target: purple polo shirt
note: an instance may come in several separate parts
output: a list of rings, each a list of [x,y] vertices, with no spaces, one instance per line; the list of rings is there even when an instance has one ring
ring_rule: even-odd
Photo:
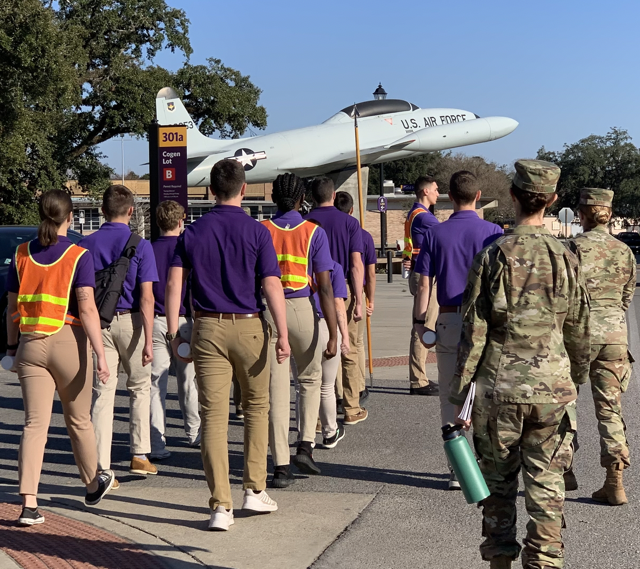
[[[336,262],[342,266],[345,279],[349,278],[351,266],[350,253],[364,253],[361,230],[360,226],[357,220],[351,216],[340,211],[333,206],[315,207],[304,219],[316,222],[323,228],[327,235],[332,258]]]
[[[160,236],[157,240],[152,243],[158,274],[158,281],[153,284],[154,301],[155,301],[154,311],[156,315],[166,315],[165,302],[165,292],[170,265],[173,259],[178,240],[178,236]],[[185,300],[186,292],[186,281],[183,286],[182,291],[180,314],[182,316],[186,314]]]
[[[475,255],[504,233],[499,226],[479,218],[475,211],[465,210],[453,213],[448,220],[432,228],[426,233],[423,245],[415,265],[414,271],[427,276],[435,276],[437,283],[437,299],[440,306],[461,306],[469,272]]]
[[[127,276],[124,283],[123,292],[118,303],[116,310],[138,310],[140,298],[140,284],[148,282],[158,282],[158,276],[153,249],[149,241],[142,239],[136,249],[136,254],[131,260]],[[105,222],[98,231],[82,239],[80,245],[90,251],[93,257],[95,271],[100,271],[116,260],[121,256],[125,246],[132,233],[128,225],[121,223]]]
[[[311,276],[316,273],[332,270],[333,266],[333,262],[326,233],[321,227],[317,227],[311,240],[308,257],[308,275]],[[278,211],[271,220],[277,227],[292,229],[301,224],[304,220],[298,211],[292,210],[285,213]],[[284,289],[285,298],[305,298],[311,296],[311,290],[309,286],[304,287],[306,288],[296,291],[289,289]]]
[[[57,262],[72,244],[71,240],[63,236],[58,236],[58,243],[44,248],[37,239],[30,242],[29,250],[35,261],[44,265],[49,265]],[[71,287],[74,290],[78,288],[87,287],[95,288],[95,274],[93,260],[89,253],[84,253],[79,259],[77,263]],[[18,294],[19,292],[19,282],[14,255],[12,258],[7,278],[7,291]],[[75,294],[70,294],[69,303],[67,312],[77,318],[79,317],[77,298]]]
[[[413,221],[411,227],[411,236],[414,249],[421,249],[425,235],[425,234],[429,228],[440,223],[433,213],[430,212],[428,208],[419,202],[415,202],[409,212],[407,218],[407,220],[416,209],[421,209],[425,212],[416,216]]]
[[[377,257],[376,253],[375,246],[372,235],[368,231],[361,229],[363,243],[363,247],[364,251],[361,256],[365,270],[364,273],[364,283],[366,286],[366,267],[369,265],[375,265],[377,261]]]
[[[348,298],[347,288],[345,279],[343,277],[343,268],[337,263],[333,262],[333,267],[331,271],[331,283],[333,288],[334,298],[340,298],[344,299]],[[318,315],[320,318],[324,318],[320,302],[319,295],[316,291],[313,296]]]
[[[271,236],[267,228],[247,215],[241,207],[226,205],[217,205],[187,228],[179,238],[171,265],[191,270],[191,290],[194,308],[202,311],[245,314],[263,311],[264,307],[261,298],[261,279],[268,277],[280,278],[281,274]]]

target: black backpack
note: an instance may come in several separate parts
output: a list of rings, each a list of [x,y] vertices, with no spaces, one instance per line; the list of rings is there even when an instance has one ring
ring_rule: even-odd
[[[131,259],[135,256],[137,247],[141,240],[139,235],[132,233],[126,244],[121,256],[112,263],[103,269],[96,272],[95,275],[96,286],[95,291],[95,300],[100,318],[101,328],[105,329],[110,326],[114,317],[119,300],[123,292],[124,283],[130,266]]]

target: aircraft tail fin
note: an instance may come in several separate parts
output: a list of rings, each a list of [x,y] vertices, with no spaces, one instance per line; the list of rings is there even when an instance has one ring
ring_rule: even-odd
[[[156,114],[159,125],[174,125],[179,124],[187,126],[187,145],[189,157],[211,154],[222,150],[229,144],[227,142],[210,138],[202,134],[188,112],[175,90],[170,87],[165,87],[159,91],[156,97]]]

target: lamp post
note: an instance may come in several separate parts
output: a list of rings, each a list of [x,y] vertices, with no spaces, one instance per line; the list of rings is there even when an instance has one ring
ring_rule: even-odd
[[[380,82],[378,86],[376,89],[373,94],[375,100],[384,100],[387,98],[387,94],[383,87],[382,86]]]
[[[385,210],[384,212],[380,212],[380,229],[381,243],[380,254],[383,259],[385,255],[387,235],[387,215]],[[380,82],[373,94],[374,99],[380,101],[387,99],[387,93],[382,86]],[[379,192],[379,196],[384,196],[384,165],[381,161],[379,165],[379,175],[380,179]],[[392,270],[389,266],[387,270]]]

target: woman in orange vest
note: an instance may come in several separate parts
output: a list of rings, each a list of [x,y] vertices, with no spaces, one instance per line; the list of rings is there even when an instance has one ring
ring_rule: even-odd
[[[278,259],[287,312],[287,325],[292,355],[297,367],[297,383],[299,391],[300,428],[298,449],[295,456],[291,458],[289,454],[290,381],[290,358],[279,364],[276,358],[275,343],[275,325],[268,310],[264,315],[274,331],[270,346],[271,356],[270,410],[269,415],[269,442],[275,469],[271,487],[284,488],[295,482],[290,469],[290,460],[305,474],[321,474],[312,456],[320,407],[322,378],[322,358],[331,359],[337,355],[337,323],[334,297],[330,273],[334,266],[326,233],[314,223],[303,220],[299,211],[305,192],[304,182],[293,174],[280,174],[274,181],[272,197],[279,210],[272,219],[263,222],[271,234]],[[320,342],[319,319],[312,301],[311,281],[314,277],[318,287],[318,296],[327,325],[329,338],[325,345]]]
[[[38,511],[37,493],[55,391],[59,396],[76,463],[87,490],[84,502],[95,506],[114,485],[114,473],[110,470],[98,473],[96,441],[90,415],[92,392],[92,362],[88,339],[97,357],[97,378],[104,383],[110,377],[102,341],[99,318],[94,299],[95,276],[92,258],[85,249],[73,244],[66,236],[73,219],[73,207],[69,195],[58,189],[43,194],[39,205],[40,223],[37,239],[18,246],[9,271],[7,287],[8,291],[7,356],[15,357],[13,369],[18,374],[24,402],[25,424],[19,450],[19,491],[23,499],[23,509],[17,524],[27,526],[44,523],[44,516]]]

